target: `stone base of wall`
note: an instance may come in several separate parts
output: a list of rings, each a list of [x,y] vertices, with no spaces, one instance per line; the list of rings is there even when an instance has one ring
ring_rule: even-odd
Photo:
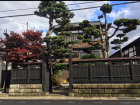
[[[73,84],[73,93],[69,93],[69,96],[73,96],[88,97],[140,97],[140,84]]]
[[[9,96],[41,96],[42,94],[42,84],[10,84],[9,92]]]

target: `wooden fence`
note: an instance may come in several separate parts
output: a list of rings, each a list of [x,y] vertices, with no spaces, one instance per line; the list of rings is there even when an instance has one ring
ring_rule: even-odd
[[[11,71],[11,84],[42,84],[42,63],[21,63],[17,64],[14,64],[12,65],[13,69]],[[23,67],[22,69],[16,68],[18,65],[23,66]],[[38,65],[38,68],[34,67]]]
[[[69,92],[72,93],[73,84],[89,84],[106,83],[140,83],[140,57],[129,57],[117,58],[93,59],[86,59],[76,60],[72,60],[72,54],[70,51],[69,60]],[[83,66],[80,64],[85,64],[88,66]],[[76,67],[75,65],[76,63]]]
[[[97,66],[98,65],[92,66],[90,61],[89,66],[74,66],[72,67],[73,83],[103,83],[140,83],[140,65],[138,64],[134,64],[130,63],[130,65],[112,65],[112,61],[111,60],[109,65]]]

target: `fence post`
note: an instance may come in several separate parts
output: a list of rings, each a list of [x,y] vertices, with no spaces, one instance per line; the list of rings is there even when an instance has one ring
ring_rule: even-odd
[[[89,81],[93,80],[92,79],[92,72],[91,74],[92,65],[90,61],[89,63]]]
[[[130,67],[131,79],[134,80],[134,74],[133,67],[133,63],[131,59],[130,61]]]
[[[72,88],[73,82],[72,69],[72,51],[70,51],[69,60],[69,93],[72,93]]]
[[[47,92],[47,87],[46,80],[47,82],[46,77],[46,52],[42,52],[42,92],[45,93]]]
[[[28,73],[26,74],[28,74],[27,79],[28,84],[29,82],[30,74],[29,76],[30,72],[30,65],[28,65],[28,70],[27,68]]]
[[[113,75],[112,70],[112,63],[113,62],[109,61],[109,65],[110,77],[111,82],[113,80],[112,73]]]
[[[13,72],[13,68],[14,70],[13,65],[12,63],[11,75],[11,78],[10,83],[12,84]]]

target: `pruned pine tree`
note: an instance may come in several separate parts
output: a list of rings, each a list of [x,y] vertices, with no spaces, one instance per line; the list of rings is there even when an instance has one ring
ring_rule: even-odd
[[[69,44],[73,44],[77,42],[78,41],[74,41],[68,42],[65,40],[67,36],[71,36],[72,34],[73,33],[69,31],[71,30],[76,26],[68,24],[70,23],[70,18],[71,20],[74,16],[74,13],[70,12],[66,5],[65,6],[65,2],[61,1],[41,1],[38,7],[39,11],[35,11],[34,14],[41,17],[48,18],[49,20],[49,29],[46,35],[47,36],[43,38],[42,42],[46,42],[47,46],[47,56],[54,56],[63,55],[67,55],[71,54],[69,52],[69,46],[70,48]],[[57,34],[56,32],[57,36],[51,36],[53,31],[56,26],[59,27]],[[55,21],[57,25],[54,25],[53,22]],[[58,33],[59,32],[61,33]]]
[[[129,38],[127,37],[123,37],[127,34],[124,33],[120,33],[122,34],[117,34],[117,37],[120,39],[113,39],[115,40],[111,41],[111,44],[113,44],[117,45],[111,48],[116,50],[120,49],[120,54],[122,58],[123,56],[122,55],[122,51],[121,44],[123,44],[123,43],[128,41]],[[123,38],[123,39],[122,40],[122,38]]]
[[[128,19],[124,18],[115,20],[113,23],[115,26],[108,26],[107,22],[107,18],[106,14],[108,13],[112,13],[111,12],[113,8],[112,6],[108,4],[105,4],[101,6],[100,11],[102,11],[103,14],[97,18],[99,18],[99,19],[104,17],[105,19],[105,42],[103,41],[102,36],[103,36],[102,31],[100,28],[98,29],[94,26],[93,26],[95,30],[99,32],[100,33],[101,41],[102,44],[101,44],[103,49],[104,53],[103,53],[105,58],[109,58],[110,50],[109,41],[114,35],[115,37],[116,32],[120,30],[121,31],[123,31],[123,33],[127,33],[129,32],[137,29],[137,25],[140,25],[140,20],[138,19]],[[115,29],[113,33],[109,36],[108,35],[108,31],[110,28],[114,28]],[[105,45],[105,47],[103,47],[104,43]],[[120,28],[123,27],[125,28]]]
[[[95,30],[91,25],[88,20],[84,20],[83,22],[79,23],[79,25],[82,29],[83,33],[85,34],[84,37],[82,35],[78,35],[77,39],[82,40],[83,40],[83,43],[87,43],[92,46],[88,48],[83,48],[83,50],[84,52],[89,54],[90,52],[91,54],[92,50],[94,50],[101,44],[99,43],[92,43],[90,38],[91,38],[92,35],[94,38],[99,38],[100,33],[99,35],[98,31]]]

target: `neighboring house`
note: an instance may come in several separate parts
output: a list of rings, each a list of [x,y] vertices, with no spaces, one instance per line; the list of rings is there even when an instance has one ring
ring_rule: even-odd
[[[140,57],[140,37],[138,38],[124,47],[122,49],[122,53],[123,57]],[[120,50],[110,56],[110,58],[114,58],[121,57],[120,52]]]
[[[82,48],[87,48],[91,46],[92,45],[90,45],[87,43],[78,43],[80,44],[75,44],[73,47],[72,55],[72,59],[81,59],[82,56],[86,54],[86,53],[83,52]],[[75,28],[71,31],[72,33],[72,35],[67,37],[66,40],[67,41],[77,40],[77,36],[79,35],[83,35],[83,36],[85,35],[81,29],[81,27],[79,27],[79,23],[81,22],[76,22],[78,23],[69,23],[75,25]],[[103,57],[103,56],[102,52],[101,47],[96,48],[98,49],[92,51],[92,53],[96,55],[101,57],[102,59]],[[93,36],[89,39],[91,39],[92,43],[97,43],[97,42],[101,43],[101,42],[100,38],[96,38],[96,40]],[[94,25],[98,26],[96,27],[99,28],[100,22],[98,21],[92,21],[89,23],[93,26]],[[104,29],[105,31],[105,24],[101,23],[101,27],[103,28],[103,34],[105,34]],[[59,27],[55,27],[54,32],[57,33]],[[66,59],[64,59],[68,64],[68,57],[67,55]],[[111,24],[112,23],[107,24],[110,26]],[[59,32],[60,33],[59,31],[57,35],[59,36]],[[103,38],[105,41],[104,37]]]

